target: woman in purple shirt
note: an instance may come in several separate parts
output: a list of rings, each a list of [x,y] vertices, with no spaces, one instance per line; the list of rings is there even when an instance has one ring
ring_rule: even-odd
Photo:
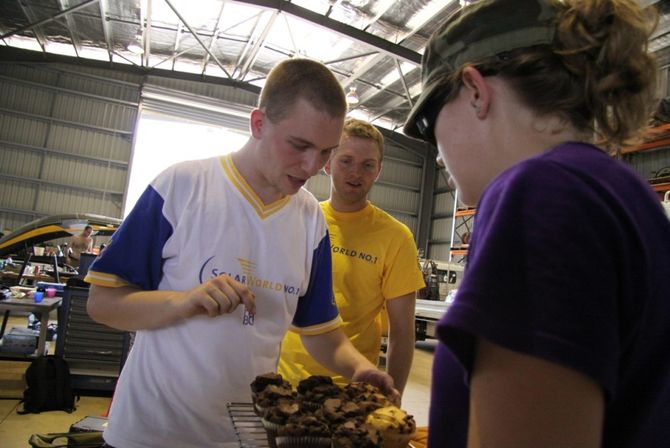
[[[433,34],[422,60],[424,90],[404,127],[407,134],[436,144],[464,204],[478,206],[465,275],[454,302],[437,327],[440,343],[435,355],[429,429],[430,448],[470,447],[520,448],[587,447],[670,447],[670,224],[648,183],[608,153],[639,133],[653,108],[657,66],[645,47],[655,24],[655,12],[641,9],[636,0],[480,0],[456,12]]]

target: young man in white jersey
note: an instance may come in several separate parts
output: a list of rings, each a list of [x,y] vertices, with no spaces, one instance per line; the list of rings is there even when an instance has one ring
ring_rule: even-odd
[[[301,186],[322,168],[339,142],[346,110],[345,94],[333,74],[322,64],[301,58],[284,61],[272,70],[260,95],[259,106],[250,115],[251,139],[236,153],[218,158],[187,162],[170,167],[153,181],[90,270],[86,280],[92,283],[87,309],[93,318],[113,327],[138,333],[118,383],[104,436],[107,444],[121,448],[157,446],[239,447],[225,403],[250,401],[250,382],[259,374],[275,370],[281,341],[289,326],[302,334],[306,347],[323,364],[345,376],[378,384],[393,398],[399,398],[391,378],[358,353],[339,328],[341,320],[332,295],[332,273],[327,228],[317,200]]]
[[[387,372],[393,377],[396,388],[402,393],[408,377],[414,353],[414,316],[416,291],[424,286],[423,277],[418,265],[416,244],[408,227],[368,201],[368,194],[381,173],[384,144],[383,137],[379,130],[367,122],[352,118],[346,120],[340,144],[324,168],[331,179],[330,199],[321,203],[329,229],[333,262],[333,284],[336,301],[343,320],[343,330],[355,347],[373,363],[378,364],[381,343],[383,306],[387,309],[389,323],[387,361]],[[283,343],[279,367],[280,373],[294,384],[310,375],[332,375],[337,383],[344,383],[346,379],[326,369],[310,356],[297,333],[288,332]]]

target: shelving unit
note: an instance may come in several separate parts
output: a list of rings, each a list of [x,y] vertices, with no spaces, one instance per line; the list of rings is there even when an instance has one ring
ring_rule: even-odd
[[[661,125],[648,128],[645,132],[643,137],[645,141],[639,145],[622,148],[621,153],[623,155],[633,154],[639,152],[663,148],[670,147],[670,123],[665,123]],[[652,189],[657,192],[662,196],[666,191],[670,191],[670,176],[665,176],[649,179]]]
[[[463,263],[466,259],[471,235],[474,223],[474,217],[476,212],[476,208],[462,208],[458,206],[458,191],[456,191],[454,197],[454,208],[450,243],[449,262]]]

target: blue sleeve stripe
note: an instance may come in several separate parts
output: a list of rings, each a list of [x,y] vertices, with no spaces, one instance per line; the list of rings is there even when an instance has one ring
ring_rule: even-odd
[[[162,253],[165,243],[173,233],[173,228],[163,214],[164,200],[156,190],[149,185],[133,209],[113,236],[108,246],[93,264],[89,270],[102,274],[108,274],[119,278],[144,290],[156,290],[161,279],[163,262]]]
[[[310,275],[310,281],[305,295],[300,297],[297,310],[292,322],[292,326],[298,328],[307,328],[333,321],[339,317],[339,311],[336,305],[332,288],[332,270],[330,244],[330,239],[327,231],[315,250],[312,261],[312,267]]]

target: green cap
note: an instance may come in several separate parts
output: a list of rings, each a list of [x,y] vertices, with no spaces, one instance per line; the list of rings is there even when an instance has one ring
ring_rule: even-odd
[[[513,50],[538,45],[553,43],[556,27],[551,0],[479,0],[462,8],[453,14],[433,34],[428,43],[422,59],[422,80],[423,90],[418,100],[412,109],[404,126],[404,133],[412,137],[423,139],[420,127],[425,107],[435,92],[444,86],[444,79],[464,64],[474,62]]]

